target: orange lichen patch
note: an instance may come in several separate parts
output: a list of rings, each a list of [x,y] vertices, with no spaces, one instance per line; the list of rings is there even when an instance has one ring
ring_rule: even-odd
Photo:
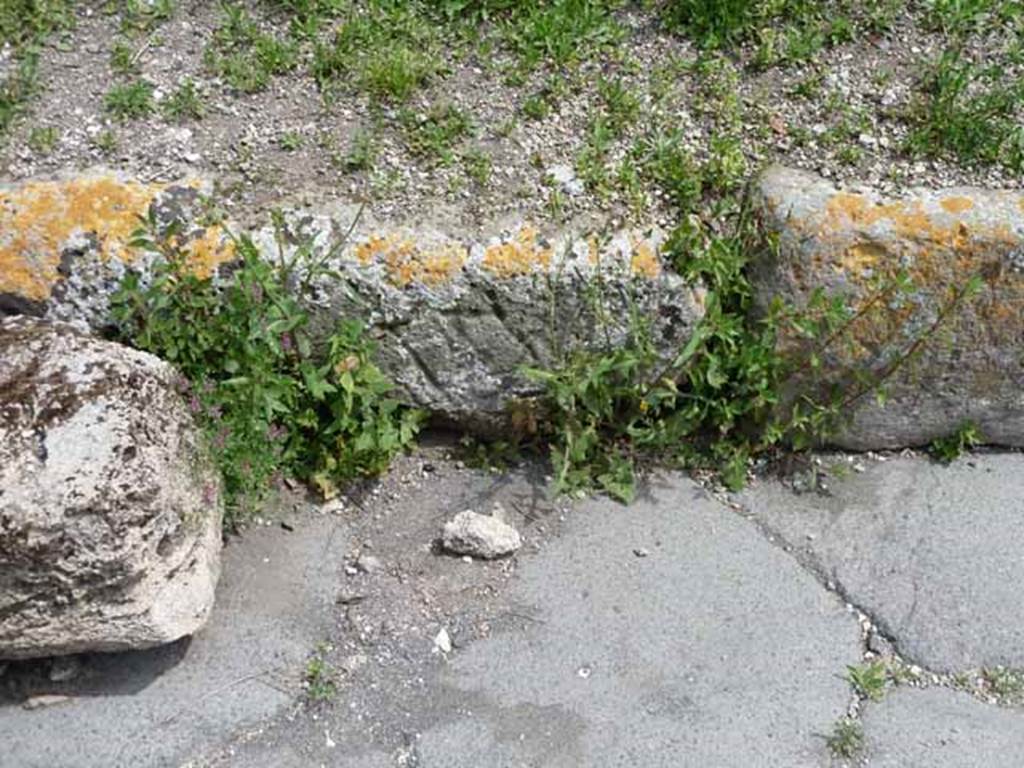
[[[876,204],[861,195],[846,193],[837,193],[829,201],[826,207],[826,225],[832,229],[841,228],[845,221],[863,227],[869,227],[882,220],[892,221],[897,236],[911,238],[928,238],[937,230],[943,229],[934,224],[919,200],[881,204]]]
[[[974,208],[974,201],[967,197],[959,196],[955,197],[944,198],[940,201],[940,205],[945,211],[954,215],[958,215]]]
[[[74,235],[87,235],[95,239],[100,258],[105,260],[114,256],[129,261],[135,256],[127,244],[149,206],[165,185],[121,181],[111,176],[81,178],[57,182],[32,182],[0,194],[0,293],[10,293],[37,301],[47,299],[59,277],[58,268],[63,247]],[[201,271],[209,272],[215,264],[230,258],[233,253],[232,243],[223,244],[220,229],[212,226],[193,244]]]
[[[856,274],[862,274],[868,270],[874,270],[880,262],[888,256],[887,248],[875,243],[858,243],[847,249],[843,254],[839,263],[834,267],[838,271]]]
[[[467,258],[467,249],[460,244],[452,242],[422,250],[415,242],[398,234],[384,235],[374,235],[354,248],[354,257],[365,266],[377,261],[383,262],[389,282],[398,287],[404,287],[412,283],[436,286],[449,282],[463,267]]]
[[[76,232],[94,234],[104,257],[126,242],[138,225],[137,215],[143,214],[161,187],[121,182],[111,177],[98,177],[59,182],[31,182],[9,192],[0,192],[0,292],[13,293],[34,300],[43,300],[49,297],[52,286],[57,280],[62,245]]]
[[[402,240],[398,235],[393,235],[387,236],[373,235],[366,241],[357,245],[355,249],[355,255],[358,261],[365,266],[370,264],[376,257],[388,251]]]
[[[639,238],[633,238],[633,251],[631,259],[631,270],[634,275],[641,276],[651,279],[657,278],[661,272],[661,264],[653,248],[650,243]]]
[[[198,277],[203,278],[209,277],[219,265],[232,260],[236,256],[235,242],[225,236],[220,226],[208,226],[200,235],[188,241],[185,248],[189,256],[189,264],[192,270]]]
[[[430,250],[424,251],[414,248],[401,247],[387,253],[385,259],[390,281],[401,288],[414,282],[434,287],[447,283],[463,268],[466,260],[466,250],[463,246],[453,243]]]
[[[552,248],[538,244],[536,230],[525,225],[514,239],[488,247],[485,251],[482,262],[482,266],[496,276],[506,278],[529,274],[539,267],[546,271],[549,267],[553,253]]]

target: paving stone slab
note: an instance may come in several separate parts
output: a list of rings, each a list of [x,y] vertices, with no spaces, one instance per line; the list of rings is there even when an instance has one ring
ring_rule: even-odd
[[[870,705],[863,717],[869,768],[1018,768],[1024,764],[1024,712],[1004,708],[978,701],[967,694],[943,688],[914,689],[900,688],[889,693],[881,703]]]
[[[841,603],[751,525],[708,497],[693,482],[676,476],[628,508],[598,498],[582,503],[568,532],[523,566],[512,595],[534,619],[527,631],[501,634],[455,653],[451,667],[434,682],[438,711],[449,711],[451,719],[425,731],[416,746],[422,766],[538,765],[551,766],[815,766],[827,762],[821,734],[846,710],[850,691],[840,672],[860,658],[858,624]]]
[[[897,650],[909,659],[939,672],[1000,665],[1024,667],[1024,604],[1019,591],[1024,579],[1024,453],[977,454],[945,467],[926,458],[900,458],[880,463],[867,462],[867,471],[830,482],[830,495],[796,494],[777,481],[761,481],[741,495],[743,502],[758,519],[779,533],[800,554],[836,583],[851,601],[874,618],[884,633],[894,640]]]

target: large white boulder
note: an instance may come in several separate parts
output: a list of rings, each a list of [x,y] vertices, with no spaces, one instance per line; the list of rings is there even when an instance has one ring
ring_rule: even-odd
[[[182,397],[175,390],[175,370],[153,356],[81,334],[68,325],[15,316],[0,321],[0,659],[39,657],[80,652],[138,649],[174,641],[203,627],[212,606],[220,566],[222,504],[218,475],[207,460],[201,436]]]

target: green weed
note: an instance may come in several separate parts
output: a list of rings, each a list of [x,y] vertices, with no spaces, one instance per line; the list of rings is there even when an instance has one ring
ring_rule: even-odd
[[[205,114],[205,108],[200,90],[193,79],[187,77],[167,98],[162,104],[162,111],[167,118],[181,121],[189,119],[196,120],[202,119]]]
[[[304,142],[301,134],[294,131],[288,131],[279,136],[278,144],[283,151],[290,152],[294,152],[301,148]]]
[[[294,40],[278,38],[271,34],[263,32],[241,4],[225,3],[222,7],[222,21],[214,35],[214,40],[205,53],[206,63],[234,89],[249,93],[265,89],[273,76],[292,71],[298,64],[299,46]]]
[[[968,164],[983,165],[1001,165],[1016,173],[1024,172],[1024,127],[1017,118],[1017,110],[1024,97],[1024,77],[1010,77],[1005,68],[992,56],[992,63],[983,66],[965,58],[957,48],[951,48],[944,51],[925,71],[921,88],[922,97],[913,107],[910,117],[912,129],[906,145],[912,154],[930,156],[949,156]]]
[[[953,434],[934,440],[929,447],[929,452],[937,461],[948,464],[953,462],[965,453],[983,442],[983,438],[976,425],[971,422],[965,422]]]
[[[60,136],[58,129],[52,126],[45,127],[35,127],[31,129],[28,140],[28,145],[35,153],[43,155],[50,154],[56,146]]]
[[[348,172],[369,171],[373,169],[377,155],[377,148],[373,133],[365,130],[360,130],[353,135],[348,151],[341,160],[340,164],[342,168]]]
[[[410,151],[416,156],[446,165],[451,164],[455,158],[454,149],[462,139],[471,134],[473,127],[472,122],[467,114],[453,105],[434,105],[426,114],[405,110],[400,115],[400,120],[405,132]]]
[[[314,702],[323,702],[332,700],[337,695],[337,674],[326,658],[329,648],[326,644],[320,644],[307,662],[304,674],[304,684],[308,698]]]
[[[883,698],[888,677],[886,664],[882,661],[878,661],[860,666],[847,666],[847,679],[855,689],[859,696],[872,701],[879,701]]]
[[[847,718],[842,718],[834,724],[832,732],[825,737],[826,745],[832,754],[837,757],[850,759],[856,757],[864,750],[864,735],[862,725],[857,721]]]
[[[438,47],[437,30],[417,10],[416,4],[391,3],[379,0],[369,3],[362,11],[347,14],[330,44],[319,42],[314,46],[312,72],[321,91],[328,99],[334,90],[353,83],[375,99],[399,102],[407,100],[414,92],[442,70]]]
[[[1001,667],[983,669],[981,678],[987,691],[994,695],[1004,702],[1013,703],[1024,703],[1024,670]]]
[[[238,262],[228,279],[202,278],[190,272],[181,234],[174,226],[161,233],[153,219],[134,241],[135,246],[160,256],[149,284],[132,271],[113,298],[112,316],[120,338],[169,361],[182,373],[180,388],[205,431],[224,480],[228,504],[227,525],[245,518],[275,480],[290,474],[312,482],[329,498],[342,480],[382,472],[395,454],[409,445],[418,428],[420,414],[403,408],[388,396],[392,387],[372,361],[373,347],[357,320],[343,320],[326,338],[314,337],[302,299],[319,268],[305,245],[292,257],[270,262],[245,235],[237,240]]]
[[[38,84],[37,78],[38,56],[33,52],[29,52],[21,57],[10,74],[0,82],[0,139],[4,136],[17,117],[23,113],[29,100],[37,90]]]
[[[144,80],[138,80],[131,83],[112,86],[105,96],[104,107],[115,119],[122,122],[145,117],[153,113],[155,108],[153,100],[154,85]]]

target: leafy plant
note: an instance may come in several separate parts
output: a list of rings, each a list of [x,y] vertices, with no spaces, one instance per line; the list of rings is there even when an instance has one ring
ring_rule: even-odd
[[[957,47],[946,49],[926,70],[921,90],[923,95],[911,113],[912,130],[907,140],[908,149],[914,154],[932,156],[952,156],[966,163],[988,165],[998,164],[1018,173],[1024,171],[1024,129],[1017,116],[1018,107],[1024,98],[1024,77],[1010,75],[1006,68],[993,57],[993,62],[982,66],[964,57]]]
[[[240,520],[260,500],[272,482],[288,473],[313,482],[326,497],[335,494],[338,482],[383,471],[394,455],[409,445],[417,431],[421,416],[388,397],[391,385],[372,361],[373,347],[356,319],[345,319],[325,338],[314,337],[302,299],[320,262],[306,265],[307,277],[297,281],[298,259],[308,257],[308,250],[300,249],[293,259],[271,263],[246,235],[236,239],[238,261],[227,279],[195,275],[183,234],[174,226],[161,233],[152,218],[136,238],[134,246],[159,255],[149,283],[131,271],[113,298],[113,318],[120,337],[173,363],[183,375],[180,388],[206,433],[224,478],[229,507],[228,524]]]
[[[249,15],[244,6],[236,3],[223,3],[222,8],[222,23],[215,32],[213,41],[205,55],[207,65],[221,76],[231,87],[243,92],[256,92],[265,89],[273,76],[283,74],[294,69],[298,63],[299,48],[297,42],[289,38],[281,38],[261,31],[258,25]]]
[[[22,114],[29,99],[33,96],[37,89],[38,55],[30,51],[21,57],[13,69],[4,79],[0,80],[0,138],[2,138],[18,116]]]
[[[936,460],[947,464],[951,463],[971,449],[985,441],[976,425],[971,422],[964,422],[953,434],[934,440],[929,447],[929,451]]]
[[[861,697],[874,701],[879,701],[883,698],[888,677],[886,664],[882,661],[878,661],[860,666],[847,666],[847,679]]]
[[[419,157],[435,160],[446,165],[451,163],[455,157],[453,149],[460,140],[472,132],[473,126],[471,119],[465,112],[450,104],[433,106],[427,113],[418,113],[404,109],[400,116],[410,150]]]
[[[152,84],[144,80],[138,80],[128,84],[115,85],[107,92],[104,102],[105,109],[118,121],[125,121],[145,117],[151,114],[154,110],[153,94],[154,88]]]
[[[835,723],[832,731],[825,739],[827,748],[837,757],[849,759],[855,757],[862,752],[864,745],[864,738],[863,727],[858,721],[847,718],[842,718]]]
[[[205,114],[205,109],[200,92],[194,80],[186,77],[178,87],[162,104],[162,109],[165,116],[172,119],[179,120],[191,119],[196,120],[202,119]]]
[[[307,662],[304,675],[304,683],[307,695],[312,702],[322,702],[332,700],[337,693],[336,673],[326,658],[329,647],[325,644],[321,643]]]

